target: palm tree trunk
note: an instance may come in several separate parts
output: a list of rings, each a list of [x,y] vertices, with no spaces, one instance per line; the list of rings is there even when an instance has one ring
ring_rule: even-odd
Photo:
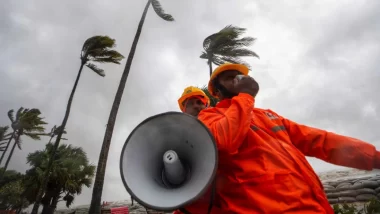
[[[37,214],[40,204],[42,196],[47,184],[50,171],[52,167],[53,162],[55,159],[55,155],[61,139],[64,130],[69,117],[70,112],[72,103],[77,86],[82,72],[83,66],[85,65],[85,61],[81,60],[81,65],[79,70],[72,90],[68,101],[64,118],[61,125],[61,130],[58,132],[52,152],[48,163],[48,166],[44,174],[44,176],[40,187],[36,197],[36,200],[33,207],[31,214]]]
[[[0,161],[0,166],[1,164],[6,152],[7,152],[7,150],[11,142],[11,141],[14,137],[16,131],[14,130],[11,137],[10,137],[6,147],[1,156]]]
[[[54,134],[50,139],[48,143],[49,144],[50,144],[54,136]]]
[[[211,77],[213,71],[212,68],[212,63],[210,59],[208,63],[209,64],[209,68],[210,76]]]
[[[13,156],[14,150],[19,139],[21,135],[19,134],[18,134],[13,146],[9,155],[6,162],[4,168],[3,167],[4,172],[3,170],[1,178],[2,177],[3,177],[4,174],[7,169],[9,163],[12,156]]]
[[[127,60],[126,65],[121,78],[114,100],[109,117],[103,141],[102,147],[100,152],[94,184],[91,203],[89,211],[90,214],[100,214],[101,210],[101,199],[104,182],[107,160],[112,137],[114,127],[116,120],[116,118],[123,93],[127,80],[130,70],[133,59],[137,46],[142,29],[149,7],[151,3],[151,0],[148,0],[139,23]]]

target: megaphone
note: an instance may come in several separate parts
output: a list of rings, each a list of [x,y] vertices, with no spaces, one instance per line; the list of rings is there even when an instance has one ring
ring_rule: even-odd
[[[183,207],[193,202],[202,196],[213,181],[216,173],[218,157],[217,149],[214,138],[205,125],[195,117],[190,115],[178,112],[166,112],[149,117],[139,124],[129,135],[122,149],[120,161],[120,171],[122,180],[125,187],[129,194],[139,203],[147,208],[159,211],[172,211]]]

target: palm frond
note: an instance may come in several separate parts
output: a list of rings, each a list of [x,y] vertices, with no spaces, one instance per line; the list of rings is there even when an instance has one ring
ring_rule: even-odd
[[[200,58],[204,59],[208,59],[208,56],[206,52],[202,52],[200,56]]]
[[[21,138],[16,138],[16,142],[15,142],[17,146],[21,151],[22,149],[21,144],[22,146],[22,142]]]
[[[82,59],[85,58],[87,59],[89,52],[95,50],[100,49],[100,50],[108,48],[114,48],[116,44],[115,43],[115,39],[113,39],[107,36],[102,36],[98,35],[88,38],[84,43],[82,49],[81,55]]]
[[[90,61],[92,61],[100,63],[109,63],[120,64],[120,58],[110,57],[101,57],[103,58],[98,57],[100,58],[95,58]]]
[[[174,19],[171,14],[166,14],[161,5],[159,1],[157,0],[151,0],[151,3],[153,8],[157,15],[166,21],[174,21]]]
[[[120,62],[123,58],[124,60],[124,56],[118,52],[114,50],[109,50],[105,49],[98,52],[98,51],[90,53],[89,56],[89,60],[92,61],[103,63],[111,63],[120,64]]]
[[[99,75],[103,77],[105,76],[105,73],[103,69],[98,68],[95,64],[89,63],[85,65]]]
[[[203,45],[204,50],[199,58],[206,59],[208,64],[220,65],[228,62],[233,63],[243,64],[251,68],[247,63],[239,57],[247,57],[247,56],[260,58],[255,52],[248,49],[247,47],[253,44],[255,38],[251,37],[247,37],[239,38],[244,32],[245,34],[246,29],[230,25],[228,25],[218,32],[210,35],[204,40]]]
[[[31,133],[25,133],[24,131],[24,135],[29,137],[34,140],[41,140],[40,135],[41,134]]]
[[[9,128],[9,126],[2,126],[4,127],[0,127],[0,141],[5,140],[8,134],[9,135],[9,133],[7,133],[7,132]]]
[[[19,120],[22,114],[22,112],[28,111],[28,109],[24,109],[23,107],[20,107],[17,112],[16,115],[16,120]]]
[[[8,117],[13,124],[15,122],[13,112],[14,114],[14,110],[12,109],[13,110],[9,110],[7,114],[8,114]]]

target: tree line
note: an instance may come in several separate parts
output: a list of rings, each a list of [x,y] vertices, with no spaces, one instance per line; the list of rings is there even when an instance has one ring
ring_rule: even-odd
[[[60,142],[70,115],[71,107],[74,97],[83,69],[86,67],[100,76],[105,77],[105,71],[96,65],[100,63],[108,63],[119,64],[124,59],[123,55],[114,49],[116,45],[115,40],[107,36],[98,35],[87,39],[82,46],[80,53],[80,64],[78,73],[68,100],[66,110],[61,124],[55,127],[55,134],[48,144],[46,150],[47,159],[43,168],[38,167],[39,185],[36,190],[34,200],[29,200],[30,203],[34,203],[32,214],[37,214],[41,202],[45,208],[45,198],[49,186],[54,177],[55,163],[62,157],[60,153]],[[101,208],[101,198],[103,189],[106,167],[110,145],[119,107],[137,46],[142,30],[148,10],[151,5],[156,15],[165,21],[171,22],[175,20],[172,15],[165,13],[159,0],[147,0],[147,2],[138,25],[136,32],[115,96],[110,112],[96,170],[94,185],[89,213],[94,214],[100,214]],[[213,69],[213,65],[220,65],[224,63],[240,63],[250,67],[241,57],[259,57],[256,53],[250,50],[248,46],[252,45],[255,40],[253,37],[240,37],[246,32],[245,28],[229,25],[205,38],[200,58],[207,61],[209,75],[211,75]],[[2,161],[6,150],[11,149],[10,155],[7,159],[5,166],[6,169],[16,146],[21,149],[21,136],[24,135],[36,140],[40,140],[40,136],[44,135],[42,126],[46,124],[41,117],[38,109],[21,109],[12,122],[12,132],[4,134],[5,142],[0,143],[3,153],[1,159]],[[31,124],[25,123],[24,128],[19,129],[19,122],[20,117],[30,117],[35,119]],[[212,107],[216,104],[218,100],[210,95],[207,90],[206,86],[201,87],[210,98]],[[56,201],[57,197],[50,199],[51,204]],[[7,174],[5,169],[2,178]],[[13,140],[13,144],[9,143]],[[54,204],[50,207],[54,208]]]
[[[34,203],[37,198],[37,194],[41,189],[45,174],[53,151],[54,146],[52,142],[59,133],[66,134],[66,131],[61,129],[61,127],[53,126],[49,133],[45,131],[45,125],[47,125],[43,118],[39,109],[28,109],[20,107],[15,114],[13,109],[9,111],[8,116],[11,126],[0,126],[0,149],[2,152],[0,164],[5,161],[4,167],[0,168],[0,210],[12,210],[21,213],[23,209]],[[57,155],[52,163],[52,167],[47,180],[47,186],[43,190],[42,204],[43,208],[42,213],[47,214],[53,213],[60,201],[65,201],[67,208],[73,203],[75,196],[81,194],[83,187],[90,187],[95,173],[95,166],[90,164],[86,154],[81,147],[75,147],[71,145],[61,144],[56,151]],[[24,137],[28,137],[34,140],[49,140],[43,150],[39,150],[29,153],[26,158],[26,162],[30,167],[25,173],[21,173],[14,170],[7,170],[9,163],[15,152],[15,148],[22,149],[22,141]],[[5,160],[7,150],[9,154]],[[67,140],[65,137],[61,140]]]

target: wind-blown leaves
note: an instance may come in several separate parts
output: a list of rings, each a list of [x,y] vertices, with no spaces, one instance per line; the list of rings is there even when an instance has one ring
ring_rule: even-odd
[[[172,15],[165,13],[165,12],[162,7],[159,1],[157,0],[151,0],[151,3],[153,8],[157,15],[166,21],[174,21],[174,17],[173,19]]]
[[[210,75],[212,70],[212,64],[220,65],[226,63],[234,63],[243,64],[250,68],[249,64],[240,58],[250,56],[260,58],[254,51],[248,49],[247,47],[253,44],[256,38],[251,37],[247,37],[239,38],[247,29],[229,25],[224,28],[218,32],[211,35],[206,38],[203,43],[203,47],[204,51],[201,52],[200,58],[207,60],[207,63],[210,67]]]
[[[91,63],[89,63],[85,65],[99,75],[103,77],[105,76],[105,74],[104,70],[99,68],[95,65]]]
[[[110,37],[106,36],[94,36],[87,39],[84,43],[81,52],[81,57],[82,63],[99,75],[103,77],[105,76],[104,70],[99,68],[95,65],[88,62],[109,63],[120,64],[120,61],[125,57],[117,51],[112,49],[116,46],[115,39],[111,39]]]
[[[14,110],[12,109],[13,110],[9,110],[7,114],[8,116],[8,117],[13,124],[14,120],[14,115],[13,117]]]

